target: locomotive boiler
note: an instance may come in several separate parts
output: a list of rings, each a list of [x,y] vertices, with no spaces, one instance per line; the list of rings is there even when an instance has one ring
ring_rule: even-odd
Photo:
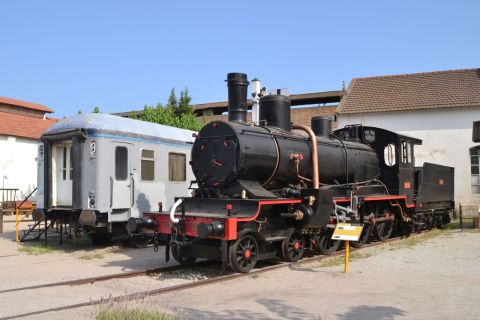
[[[267,95],[260,98],[258,122],[247,122],[247,90],[249,83],[245,74],[231,72],[227,77],[229,107],[228,121],[214,121],[205,125],[197,135],[192,150],[190,163],[198,186],[190,197],[177,198],[170,211],[146,213],[143,221],[134,221],[132,229],[144,226],[153,227],[157,235],[167,236],[166,259],[171,253],[178,262],[185,265],[191,264],[198,258],[220,260],[223,271],[228,264],[236,272],[248,272],[262,259],[280,258],[287,261],[296,261],[302,257],[306,249],[325,254],[331,253],[339,248],[341,242],[330,239],[336,222],[362,223],[364,227],[361,237],[355,246],[364,245],[373,234],[381,241],[388,239],[395,232],[409,232],[429,222],[429,226],[440,225],[448,221],[448,213],[453,207],[453,169],[434,165],[424,172],[421,179],[415,179],[413,148],[420,140],[379,128],[355,125],[332,131],[331,119],[315,116],[311,121],[311,127],[291,122],[289,97],[281,95]],[[427,197],[429,193],[424,191],[416,180],[426,182],[445,198]]]
[[[318,117],[312,119],[312,130],[305,126],[291,124],[289,98],[282,95],[268,95],[260,98],[260,125],[252,125],[246,122],[247,110],[247,94],[241,94],[248,84],[246,74],[228,74],[229,98],[230,113],[228,122],[216,121],[209,123],[199,132],[192,150],[192,169],[200,186],[199,191],[209,195],[239,197],[243,191],[248,198],[275,198],[288,191],[286,186],[313,187],[314,181],[321,180],[321,184],[343,184],[356,181],[367,181],[375,178],[379,175],[377,154],[370,146],[352,141],[343,141],[331,134],[331,119]],[[311,145],[315,141],[316,149]],[[295,129],[304,133],[300,134]]]

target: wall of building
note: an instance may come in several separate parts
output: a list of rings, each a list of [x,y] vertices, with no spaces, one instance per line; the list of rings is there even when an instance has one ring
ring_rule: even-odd
[[[331,116],[335,113],[337,109],[337,105],[329,105],[327,106],[303,107],[293,107],[291,110],[291,121],[294,123],[306,125],[310,126],[310,122],[312,117],[317,116]],[[227,121],[229,116],[225,114],[223,115],[218,115],[204,116],[198,117],[199,121],[203,121],[208,122],[219,120]],[[247,112],[247,121],[251,121],[251,112]],[[333,127],[335,128],[336,123],[332,123]]]
[[[17,188],[21,190],[17,193],[17,199],[22,199],[30,193],[35,187],[37,183],[37,165],[36,161],[37,153],[37,144],[36,140],[19,138],[10,136],[0,135],[0,159],[0,187],[11,188]]]
[[[474,120],[480,120],[480,107],[476,108],[462,108],[422,111],[396,112],[353,114],[340,115],[336,118],[339,129],[348,124],[356,124],[363,123],[364,125],[380,127],[417,138],[422,139],[424,143],[420,146],[415,146],[416,165],[422,165],[425,161],[455,167],[455,200],[465,206],[473,206],[466,209],[470,215],[475,211],[474,206],[480,205],[480,194],[471,194],[471,180],[469,148],[478,145],[472,142],[472,125]]]

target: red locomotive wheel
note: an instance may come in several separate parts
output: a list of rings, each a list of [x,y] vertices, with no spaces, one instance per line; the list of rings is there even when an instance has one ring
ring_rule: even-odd
[[[297,233],[293,233],[290,238],[283,241],[282,246],[282,256],[283,260],[290,262],[294,262],[300,260],[303,256],[305,245],[304,237]]]
[[[393,232],[394,226],[394,221],[392,220],[387,220],[379,222],[376,223],[374,228],[374,232],[379,241],[384,241],[388,240],[391,236]]]
[[[373,227],[372,223],[368,222],[365,222],[364,225],[362,232],[362,233],[360,236],[359,241],[353,242],[351,242],[352,247],[359,248],[363,246],[367,243],[370,238],[373,228]]]
[[[333,228],[328,228],[325,230],[320,232],[320,233],[316,238],[316,251],[322,254],[327,255],[331,254],[338,250],[341,244],[341,241],[337,240],[332,240],[332,237],[334,230]]]
[[[255,238],[251,235],[247,234],[238,239],[230,245],[229,256],[230,264],[232,268],[235,272],[247,273],[254,268],[258,260],[258,250],[259,252],[258,244]]]

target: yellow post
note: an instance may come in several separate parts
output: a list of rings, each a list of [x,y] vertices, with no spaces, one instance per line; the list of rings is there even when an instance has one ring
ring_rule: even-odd
[[[18,212],[18,208],[16,208],[16,242],[19,242],[19,221]]]
[[[345,273],[348,273],[349,254],[349,240],[346,240],[345,245]]]

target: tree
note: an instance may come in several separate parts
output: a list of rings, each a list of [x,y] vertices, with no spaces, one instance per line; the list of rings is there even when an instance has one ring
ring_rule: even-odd
[[[99,107],[97,106],[95,106],[92,112],[93,113],[101,113]]]
[[[193,109],[190,104],[192,99],[192,98],[189,94],[188,89],[186,86],[185,88],[180,94],[180,98],[178,103],[177,112],[175,113],[179,114],[192,113]]]
[[[175,91],[175,87],[174,86],[171,90],[166,106],[166,108],[176,109],[178,105],[178,103]]]
[[[191,105],[192,98],[189,94],[187,88],[181,92],[180,100],[177,100],[174,87],[172,88],[166,105],[164,107],[160,102],[155,106],[149,106],[147,104],[144,108],[143,113],[137,114],[130,113],[130,118],[167,125],[175,127],[189,129],[189,130],[198,131],[203,127],[204,123],[199,123]]]

